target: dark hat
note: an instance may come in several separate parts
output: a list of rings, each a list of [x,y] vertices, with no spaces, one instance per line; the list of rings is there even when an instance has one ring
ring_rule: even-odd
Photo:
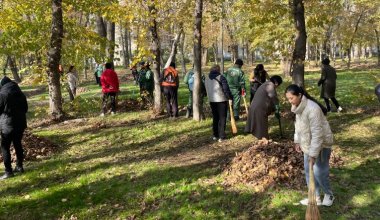
[[[330,61],[328,57],[322,60],[322,64],[327,65],[329,65]]]
[[[243,64],[243,60],[241,59],[237,59],[235,62],[236,65],[238,65],[242,66]]]

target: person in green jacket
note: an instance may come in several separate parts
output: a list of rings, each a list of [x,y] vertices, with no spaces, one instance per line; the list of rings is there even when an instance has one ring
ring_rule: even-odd
[[[227,80],[230,89],[233,96],[233,112],[235,120],[239,120],[239,116],[240,106],[241,96],[245,96],[245,80],[244,73],[242,70],[243,62],[241,59],[237,59],[234,66],[228,69],[224,74],[224,75]]]
[[[153,73],[150,68],[150,64],[148,62],[144,64],[139,72],[139,79],[138,77],[140,88],[140,94],[144,101],[145,100],[150,102],[153,100],[153,96],[154,82]]]
[[[104,65],[105,64],[98,63],[97,65],[96,63],[95,71],[95,75],[96,81],[99,86],[101,86],[100,78],[104,70],[105,70]]]

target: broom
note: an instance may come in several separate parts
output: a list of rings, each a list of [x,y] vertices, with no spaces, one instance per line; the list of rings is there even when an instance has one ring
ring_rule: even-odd
[[[315,189],[315,182],[313,168],[313,164],[309,162],[309,181],[308,200],[308,204],[306,212],[305,217],[306,220],[321,220],[320,212],[319,211],[316,200]]]

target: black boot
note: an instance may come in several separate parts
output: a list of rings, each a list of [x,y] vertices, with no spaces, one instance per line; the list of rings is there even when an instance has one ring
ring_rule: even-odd
[[[4,180],[10,178],[14,176],[13,172],[5,172],[1,177],[0,175],[0,180]]]
[[[14,172],[24,173],[24,168],[21,166],[16,166],[13,171]]]

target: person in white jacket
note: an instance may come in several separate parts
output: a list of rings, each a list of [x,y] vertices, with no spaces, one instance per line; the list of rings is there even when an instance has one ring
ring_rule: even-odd
[[[68,82],[70,89],[74,97],[75,95],[76,97],[76,92],[78,81],[78,73],[76,71],[74,66],[70,66],[69,70],[67,74]]]
[[[304,153],[304,166],[307,184],[309,184],[309,165],[313,164],[314,171],[317,205],[331,206],[335,198],[330,186],[329,175],[329,161],[331,153],[331,147],[333,143],[333,135],[330,127],[325,115],[327,113],[327,109],[306,93],[302,88],[294,84],[287,87],[286,92],[286,97],[292,106],[291,111],[296,114],[295,131],[294,140],[296,151]],[[306,205],[309,203],[307,198],[300,201],[301,205]],[[322,189],[325,195],[322,203],[320,196],[320,189]]]

